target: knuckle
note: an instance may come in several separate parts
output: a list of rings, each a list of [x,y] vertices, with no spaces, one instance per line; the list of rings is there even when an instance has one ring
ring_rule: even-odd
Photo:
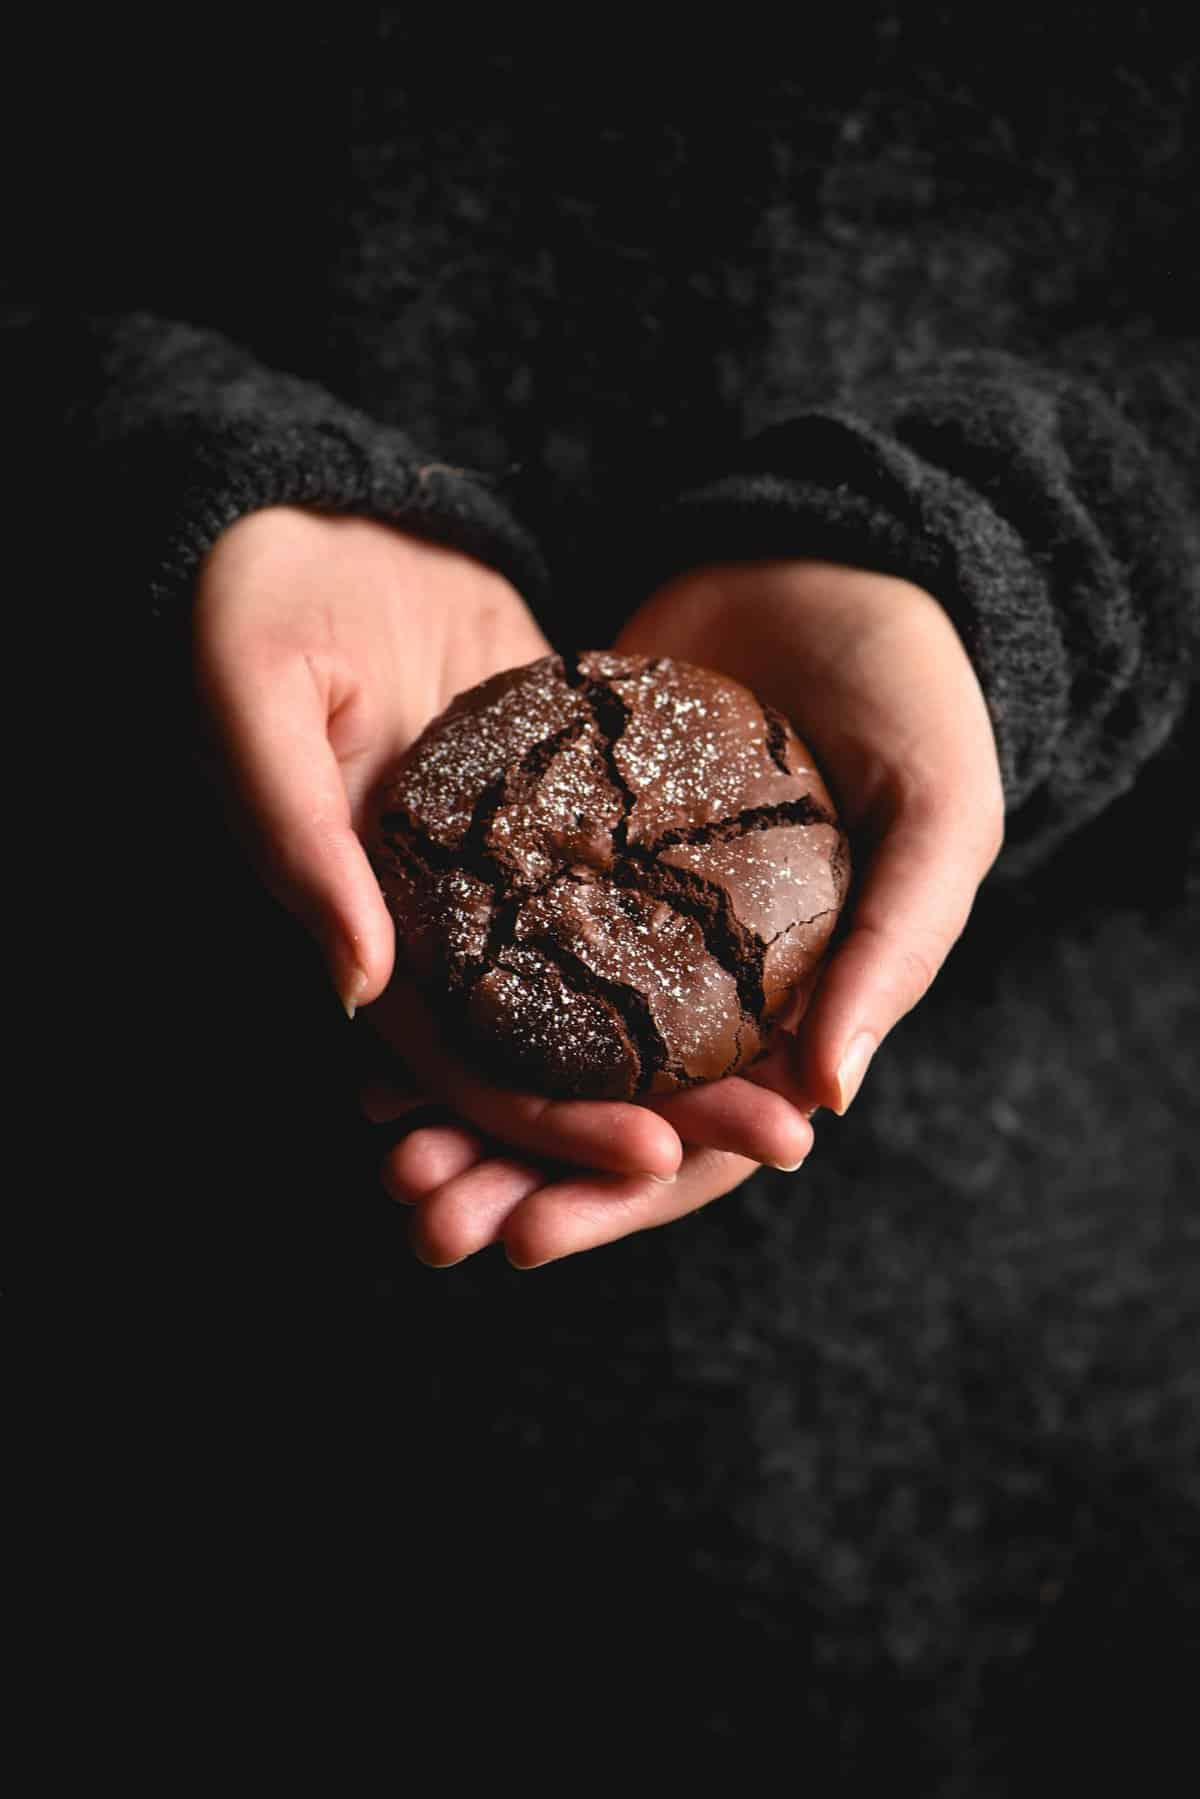
[[[882,926],[872,923],[867,926],[886,962],[891,986],[907,995],[911,995],[910,1005],[927,992],[939,971],[953,939],[946,938],[930,927],[904,929],[895,925]]]
[[[923,997],[931,987],[943,963],[949,944],[944,944],[931,932],[917,942],[908,942],[898,948],[898,961],[904,987],[918,998]]]

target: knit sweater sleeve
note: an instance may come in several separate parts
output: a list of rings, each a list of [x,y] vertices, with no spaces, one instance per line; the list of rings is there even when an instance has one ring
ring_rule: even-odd
[[[1171,735],[1185,711],[1200,655],[1200,343],[1182,343],[1141,354],[1094,342],[1051,367],[992,352],[955,354],[934,372],[889,380],[775,423],[739,448],[721,468],[654,507],[641,532],[647,547],[642,592],[689,567],[723,561],[807,556],[876,569],[909,579],[932,593],[949,612],[978,675],[994,725],[1007,803],[1007,845],[997,873],[1021,874],[1128,788]]]
[[[193,580],[202,558],[226,527],[250,512],[279,503],[367,515],[470,554],[499,570],[535,605],[548,579],[537,543],[502,497],[500,477],[446,465],[400,430],[382,425],[305,379],[268,367],[215,331],[141,312],[115,316],[66,316],[10,307],[4,334],[6,383],[14,441],[40,449],[41,482],[68,499],[72,533],[86,537],[90,566],[101,575],[105,593],[121,596],[167,644],[184,645]]]

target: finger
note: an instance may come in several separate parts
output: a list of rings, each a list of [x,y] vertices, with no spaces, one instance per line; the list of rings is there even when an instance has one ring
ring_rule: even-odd
[[[392,1197],[402,1203],[414,1204],[476,1164],[485,1155],[485,1145],[476,1135],[457,1126],[433,1125],[415,1129],[389,1152],[380,1171],[383,1184]]]
[[[953,811],[941,809],[903,818],[883,838],[869,866],[846,935],[825,970],[803,1027],[804,1081],[816,1102],[843,1115],[857,1092],[875,1050],[895,1024],[924,997],[965,926],[980,883],[993,856]]]
[[[496,1240],[505,1221],[521,1200],[546,1182],[546,1168],[514,1158],[486,1156],[470,1168],[447,1181],[423,1199],[410,1228],[410,1242],[417,1257],[432,1267],[450,1267]]]
[[[805,1118],[810,1118],[820,1107],[809,1089],[800,1035],[790,1030],[779,1030],[775,1034],[767,1053],[744,1071],[744,1077],[748,1082],[777,1094]]]
[[[689,1150],[674,1185],[662,1188],[643,1179],[582,1177],[542,1185],[517,1205],[503,1226],[502,1237],[510,1263],[524,1270],[666,1224],[695,1210],[735,1188],[760,1166],[753,1160],[707,1149]]]
[[[267,660],[245,651],[230,670],[228,650],[204,681],[234,791],[249,827],[251,851],[268,886],[314,935],[325,955],[333,982],[349,1015],[383,991],[392,970],[394,931],[377,882],[351,820],[351,811],[342,772],[328,738],[330,695],[303,657]]]
[[[648,1174],[663,1180],[673,1179],[683,1153],[679,1136],[670,1124],[641,1105],[618,1101],[559,1100],[494,1085],[473,1072],[447,1050],[439,1027],[412,981],[399,976],[372,1013],[384,1038],[425,1086],[482,1133],[540,1160],[559,1161],[619,1174]]]
[[[786,1097],[748,1079],[734,1076],[701,1087],[642,1102],[673,1125],[686,1145],[721,1150],[787,1171],[794,1171],[808,1154],[813,1138],[811,1127]]]

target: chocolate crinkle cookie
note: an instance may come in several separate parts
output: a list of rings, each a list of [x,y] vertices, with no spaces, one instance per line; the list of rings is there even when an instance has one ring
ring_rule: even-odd
[[[556,655],[496,675],[461,695],[425,730],[379,788],[371,853],[397,929],[397,961],[431,999],[456,1045],[496,1079],[547,1094],[616,1099],[670,1091],[731,1075],[758,1056],[771,1023],[796,1017],[835,926],[849,881],[848,847],[812,758],[788,722],[733,679],[684,662],[589,652],[567,661]]]

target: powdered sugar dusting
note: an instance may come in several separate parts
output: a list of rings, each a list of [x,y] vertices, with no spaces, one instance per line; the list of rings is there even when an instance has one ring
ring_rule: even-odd
[[[661,862],[698,873],[727,889],[735,916],[765,944],[761,983],[769,1019],[788,1001],[788,990],[807,977],[821,958],[836,924],[840,893],[833,865],[841,836],[835,827],[822,824],[772,827],[720,842],[674,845],[660,852]]]
[[[453,978],[484,957],[495,901],[492,887],[464,867],[432,873],[394,857],[386,884],[387,900],[406,958],[414,972],[429,974],[440,960]]]
[[[670,846],[659,853],[661,862],[695,872],[720,883],[729,892],[736,918],[767,944],[803,918],[837,907],[838,897],[831,862],[840,838],[837,829],[826,825],[784,825],[751,832],[725,841]]]
[[[835,825],[815,822],[832,807],[794,729],[735,682],[690,664],[591,652],[580,656],[575,687],[557,656],[502,673],[457,698],[414,744],[382,788],[376,864],[397,926],[399,955],[487,1055],[494,1076],[550,1092],[617,1098],[717,1078],[750,1059],[761,1043],[758,1027],[787,1003],[787,988],[810,980],[836,920],[844,883],[843,840]]]
[[[486,1042],[512,1056],[517,1067],[536,1071],[544,1082],[547,1070],[569,1091],[604,1097],[628,1093],[637,1079],[638,1059],[622,1022],[605,999],[570,990],[555,965],[534,949],[515,947],[504,952],[499,966],[485,974],[472,990],[469,1015],[475,1031]]]
[[[521,796],[498,809],[489,829],[487,849],[531,887],[567,863],[607,870],[613,862],[613,832],[623,813],[624,800],[608,779],[597,728],[590,722],[580,734],[563,745]]]
[[[796,800],[806,789],[796,776],[781,771],[770,753],[767,724],[757,699],[741,686],[709,671],[663,659],[651,669],[611,682],[613,689],[632,710],[627,727],[613,749],[620,775],[638,796],[629,820],[628,837],[631,844],[649,844],[669,830],[724,820],[748,808]]]
[[[656,1026],[682,1073],[690,1079],[712,1079],[734,1061],[741,1013],[735,980],[709,953],[698,925],[662,901],[595,882],[567,878],[526,902],[517,918],[517,938],[551,936],[601,979],[633,987],[644,996]]]
[[[585,709],[578,693],[564,682],[560,658],[546,657],[528,667],[498,675],[475,690],[479,703],[466,706],[467,694],[425,730],[398,768],[387,790],[388,803],[405,807],[435,841],[452,848],[461,843],[479,797],[507,770],[517,764],[529,750],[565,727]]]

